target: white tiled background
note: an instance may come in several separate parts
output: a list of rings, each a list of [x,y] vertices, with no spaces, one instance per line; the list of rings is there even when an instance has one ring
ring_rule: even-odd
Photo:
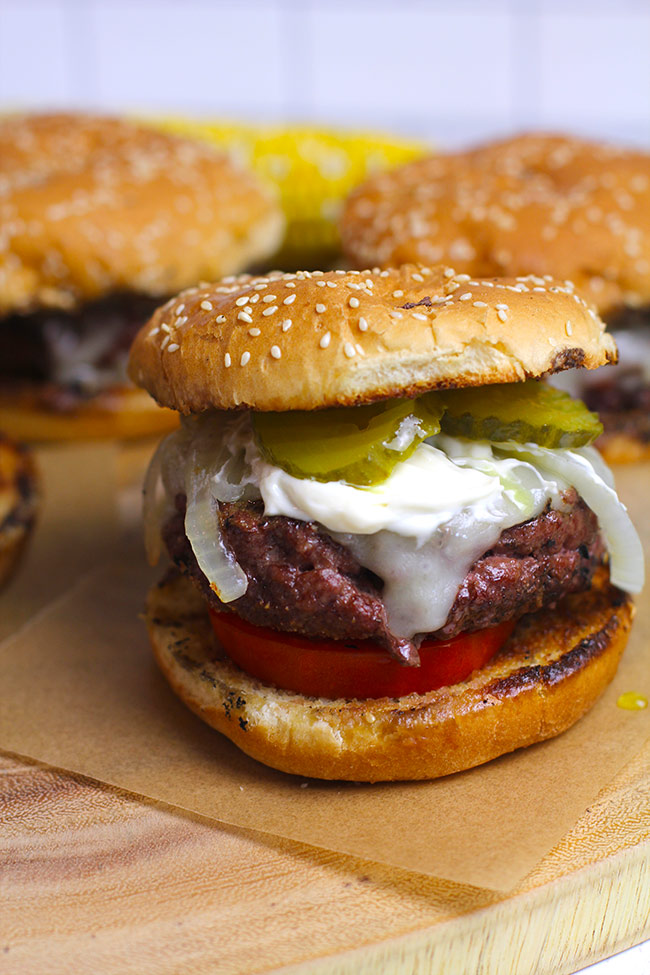
[[[633,143],[650,144],[650,0],[239,0],[0,0],[0,107],[46,107],[68,104],[106,109],[175,110],[257,120],[313,120],[391,129],[453,145],[527,127],[554,127]]]

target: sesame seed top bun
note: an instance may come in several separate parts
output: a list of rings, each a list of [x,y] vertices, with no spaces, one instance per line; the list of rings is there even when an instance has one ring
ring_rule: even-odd
[[[283,218],[277,204],[253,176],[235,166],[230,159],[207,146],[113,118],[61,114],[12,117],[0,122],[0,314],[49,307],[72,308],[112,292],[132,292],[164,296],[198,281],[238,271],[275,250],[283,234]]]
[[[650,303],[650,154],[559,136],[529,134],[457,154],[431,156],[370,179],[350,196],[343,213],[341,228],[345,251],[357,267],[373,264],[388,266],[413,261],[432,263],[446,261],[473,275],[550,274],[562,279],[569,277],[602,314],[610,314],[625,305],[638,306]]]
[[[185,291],[158,310],[137,335],[131,351],[129,373],[134,382],[146,388],[160,404],[188,413],[248,407],[262,411],[280,411],[365,403],[386,398],[415,395],[428,389],[518,381],[578,365],[593,368],[616,359],[616,346],[595,312],[574,291],[572,283],[536,277],[477,280],[448,268],[406,265],[392,270],[274,273],[264,277],[242,276]]]

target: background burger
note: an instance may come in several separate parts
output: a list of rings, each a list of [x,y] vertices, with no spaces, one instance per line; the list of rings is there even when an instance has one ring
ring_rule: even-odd
[[[111,118],[73,115],[15,116],[0,123],[0,337],[3,353],[0,363],[0,425],[23,440],[107,436],[136,436],[171,427],[173,415],[153,408],[150,399],[127,383],[126,362],[133,337],[163,298],[200,280],[239,271],[274,251],[282,236],[283,219],[277,205],[255,179],[207,146]]]
[[[581,294],[596,307],[616,335],[621,364],[605,373],[572,375],[565,385],[599,412],[606,431],[598,444],[610,460],[632,460],[650,456],[650,154],[562,136],[526,135],[460,153],[430,157],[375,177],[351,195],[343,215],[342,233],[345,250],[356,266],[395,265],[407,261],[433,262],[447,261],[468,275],[538,275],[540,288],[546,275],[572,280]]]
[[[615,358],[615,348],[602,323],[569,284],[507,278],[472,280],[449,269],[407,265],[398,270],[247,276],[185,293],[156,312],[134,341],[129,374],[162,404],[183,414],[182,428],[162,442],[152,462],[145,487],[147,544],[154,562],[163,544],[177,567],[149,596],[148,624],[154,652],[170,684],[190,707],[249,754],[278,769],[316,777],[374,781],[434,777],[475,765],[565,730],[587,710],[612,677],[627,638],[633,610],[628,596],[643,584],[641,547],[599,454],[587,445],[602,430],[596,418],[571,397],[534,380],[577,363],[591,369]]]
[[[38,508],[38,480],[33,460],[27,448],[14,442],[4,434],[0,433],[0,590],[6,585],[12,576],[29,540],[36,519]]]

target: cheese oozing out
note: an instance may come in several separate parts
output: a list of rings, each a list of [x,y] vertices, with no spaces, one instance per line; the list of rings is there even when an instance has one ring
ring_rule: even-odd
[[[384,581],[383,597],[391,630],[400,639],[438,630],[444,625],[461,584],[473,563],[494,545],[503,531],[540,514],[548,503],[562,509],[564,492],[573,485],[598,516],[609,549],[613,582],[630,591],[638,591],[643,583],[643,557],[638,537],[614,491],[610,473],[594,449],[552,450],[530,445],[477,443],[440,434],[421,444],[410,457],[398,464],[385,482],[367,487],[295,477],[265,460],[257,449],[248,415],[227,416],[214,414],[185,420],[181,429],[164,440],[153,463],[160,469],[168,506],[156,503],[157,518],[161,521],[177,493],[187,494],[186,532],[201,568],[224,602],[236,599],[246,591],[246,577],[218,536],[218,520],[213,516],[216,501],[262,498],[266,516],[280,515],[319,523],[363,564]]]

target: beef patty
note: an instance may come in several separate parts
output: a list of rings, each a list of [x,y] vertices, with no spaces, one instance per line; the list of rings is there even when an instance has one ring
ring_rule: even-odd
[[[179,495],[176,500],[177,513],[164,525],[163,538],[173,561],[188,573],[212,606],[233,611],[250,623],[309,636],[343,641],[373,639],[404,663],[418,664],[417,646],[425,634],[414,640],[399,639],[390,631],[379,578],[359,564],[349,551],[332,539],[320,525],[280,516],[265,517],[261,502],[219,503],[218,517],[223,540],[247,576],[248,586],[244,595],[226,606],[218,599],[198,565],[184,530],[185,496]],[[473,564],[461,586],[444,626],[432,636],[440,639],[498,624],[552,604],[566,594],[586,590],[605,553],[596,517],[572,488],[565,496],[567,511],[548,508],[536,518],[504,531],[496,545]]]

